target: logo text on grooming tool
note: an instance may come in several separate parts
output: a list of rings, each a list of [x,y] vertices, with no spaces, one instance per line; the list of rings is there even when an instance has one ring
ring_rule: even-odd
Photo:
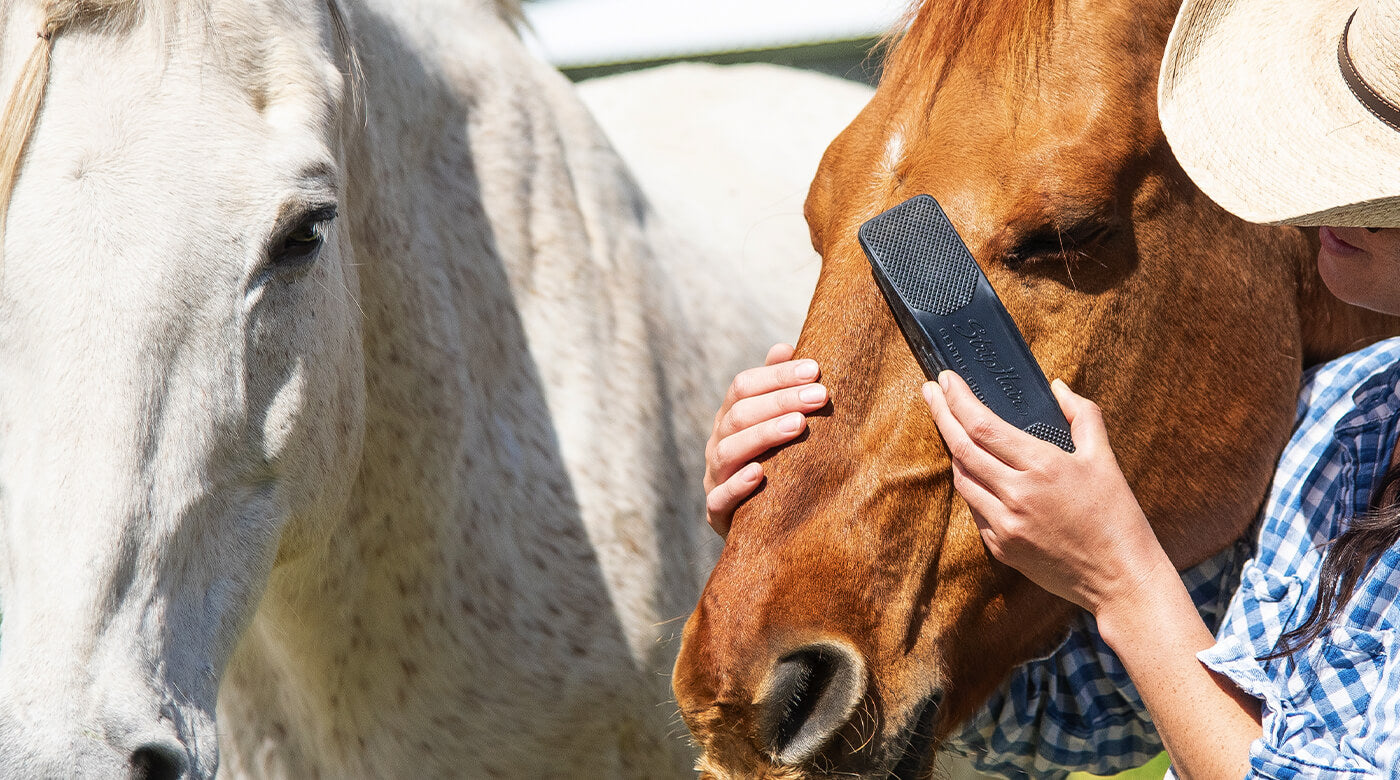
[[[953,333],[962,338],[971,355],[971,359],[982,366],[986,372],[991,374],[998,388],[1021,416],[1028,415],[1021,378],[1015,367],[1001,362],[994,343],[985,337],[986,329],[976,319],[969,319],[965,325],[956,325],[940,329],[940,336],[959,366],[967,366],[962,353],[955,345]],[[981,395],[980,388],[973,387],[977,394]]]

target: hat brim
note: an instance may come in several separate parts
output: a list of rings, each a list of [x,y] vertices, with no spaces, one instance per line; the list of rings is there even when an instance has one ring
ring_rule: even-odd
[[[1285,12],[1277,0],[1185,0],[1169,39],[1159,78],[1158,102],[1161,125],[1177,158],[1192,180],[1224,209],[1253,222],[1374,227],[1400,227],[1400,134],[1359,103],[1344,81],[1337,59],[1338,41],[1357,0],[1289,3]]]

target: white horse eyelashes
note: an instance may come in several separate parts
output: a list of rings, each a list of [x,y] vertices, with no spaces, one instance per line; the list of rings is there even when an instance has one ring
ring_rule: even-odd
[[[293,228],[282,236],[275,244],[269,255],[269,267],[275,271],[294,271],[310,265],[316,260],[322,250],[327,232],[336,216],[336,208],[332,206],[325,206],[316,209],[297,220]]]

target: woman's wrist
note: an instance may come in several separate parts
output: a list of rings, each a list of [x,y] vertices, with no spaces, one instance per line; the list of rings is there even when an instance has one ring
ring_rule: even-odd
[[[1139,506],[1124,485],[1125,496],[1110,496],[1104,503],[1108,508],[1096,514],[1091,522],[1106,530],[1092,550],[1077,556],[1083,560],[1082,595],[1074,600],[1094,615],[1099,622],[1114,620],[1120,614],[1131,616],[1151,606],[1168,589],[1184,589],[1178,574]]]
[[[1201,619],[1195,605],[1170,560],[1159,548],[1158,552],[1131,585],[1105,595],[1104,600],[1092,608],[1102,639],[1121,657],[1139,647],[1149,652],[1166,644],[1193,648],[1192,652],[1208,647],[1215,640]]]
[[[1164,554],[1161,561],[1145,572],[1135,593],[1104,603],[1096,615],[1101,637],[1120,660],[1135,685],[1180,777],[1240,777],[1248,771],[1250,744],[1261,735],[1259,702],[1241,691],[1232,681],[1209,670],[1196,655],[1214,644],[1216,640],[1199,615],[1188,592]]]

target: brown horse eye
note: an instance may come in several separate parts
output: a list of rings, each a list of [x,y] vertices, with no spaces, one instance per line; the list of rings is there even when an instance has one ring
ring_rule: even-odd
[[[1040,258],[1053,258],[1082,251],[1104,239],[1111,232],[1107,225],[1085,225],[1061,231],[1052,227],[1041,229],[1026,235],[1017,241],[1006,254],[1005,261],[1011,268],[1016,268],[1030,261]]]

